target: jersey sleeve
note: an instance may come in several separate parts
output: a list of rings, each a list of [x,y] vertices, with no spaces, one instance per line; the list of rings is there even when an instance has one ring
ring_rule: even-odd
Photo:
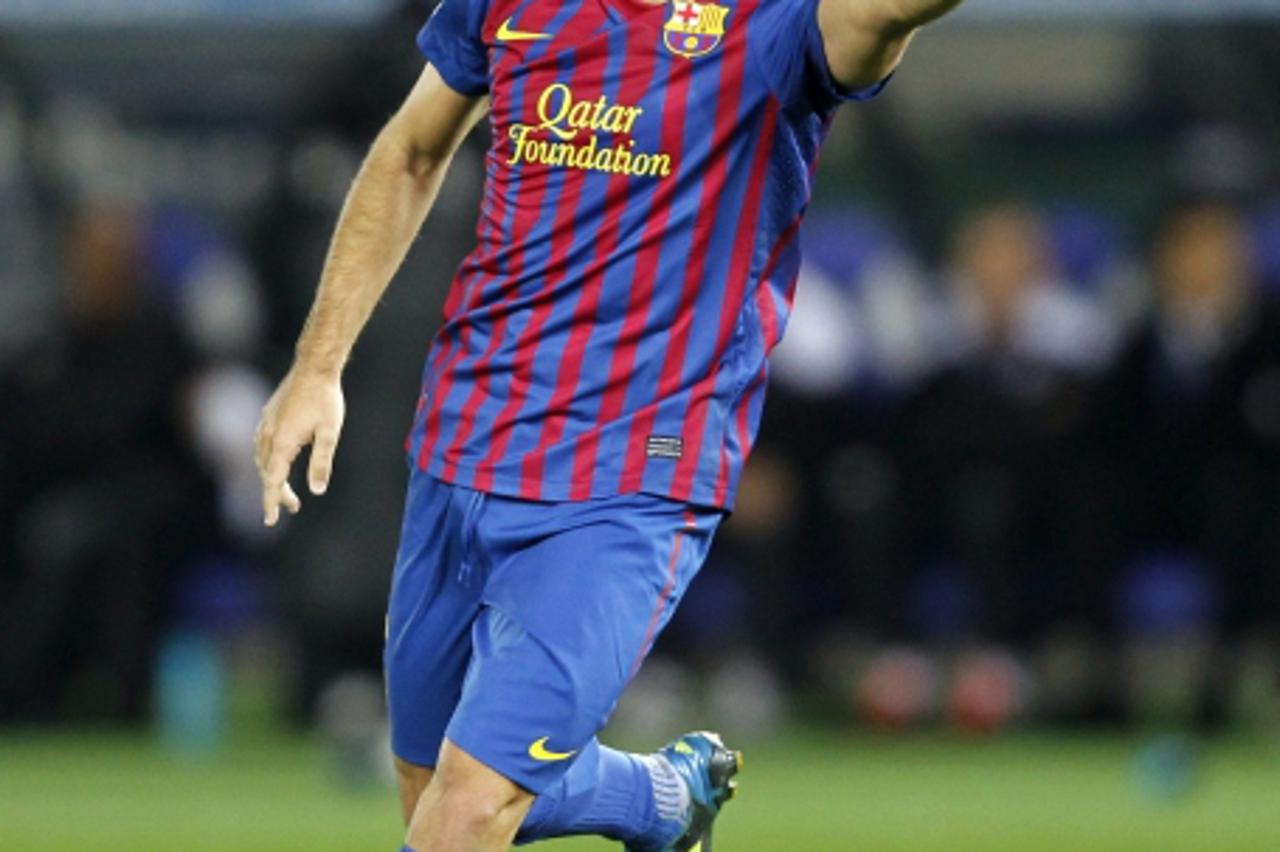
[[[436,68],[446,83],[460,94],[474,97],[487,93],[489,89],[489,71],[487,50],[482,37],[482,29],[489,5],[489,0],[441,0],[417,37],[418,47],[429,63]]]
[[[835,80],[829,67],[817,18],[818,0],[762,0],[760,7],[752,17],[750,39],[762,72],[779,98],[788,106],[806,106],[820,112],[831,110],[843,102],[868,100],[879,94],[887,84],[888,78],[869,87],[850,91]]]

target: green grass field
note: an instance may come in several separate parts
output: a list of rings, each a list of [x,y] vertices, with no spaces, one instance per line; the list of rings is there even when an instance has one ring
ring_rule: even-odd
[[[1280,850],[1280,748],[1264,741],[1224,741],[1205,745],[1197,783],[1179,799],[1165,803],[1145,796],[1134,775],[1135,740],[1024,735],[992,741],[941,737],[888,739],[803,733],[756,745],[749,750],[739,799],[730,806],[717,833],[716,852],[818,852],[851,850]],[[211,761],[193,763],[169,756],[143,739],[118,735],[10,734],[0,735],[0,851],[46,850],[363,850],[391,852],[400,840],[394,796],[387,790],[350,791],[335,783],[327,755],[303,739],[281,738],[237,745]],[[582,852],[619,848],[599,840],[580,839],[545,844],[544,849]]]

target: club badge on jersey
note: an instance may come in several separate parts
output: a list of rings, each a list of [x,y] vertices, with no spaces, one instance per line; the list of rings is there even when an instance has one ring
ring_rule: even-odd
[[[719,45],[725,34],[725,23],[730,11],[728,7],[710,3],[698,3],[691,0],[678,0],[672,4],[670,16],[664,26],[664,44],[671,53],[690,59],[706,55]]]

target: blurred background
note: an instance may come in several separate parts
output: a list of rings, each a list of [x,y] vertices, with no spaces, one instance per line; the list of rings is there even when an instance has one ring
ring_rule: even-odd
[[[684,726],[715,725],[753,748],[743,792],[719,839],[727,852],[786,849],[1280,849],[1280,235],[1280,0],[973,0],[920,38],[885,97],[841,112],[825,149],[794,317],[776,356],[762,439],[706,568],[618,712],[611,736],[647,750]],[[379,677],[382,618],[406,475],[402,450],[422,361],[452,270],[472,241],[486,133],[464,144],[425,232],[359,346],[345,380],[350,411],[331,491],[278,531],[263,529],[250,441],[260,407],[288,364],[341,199],[367,145],[422,68],[413,40],[430,0],[5,0],[0,6],[0,849],[392,849],[398,841]]]

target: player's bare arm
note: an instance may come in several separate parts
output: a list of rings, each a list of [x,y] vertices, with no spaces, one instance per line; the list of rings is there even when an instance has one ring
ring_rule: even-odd
[[[294,514],[300,509],[301,501],[287,480],[291,466],[303,447],[312,444],[308,475],[309,490],[318,495],[326,491],[345,410],[340,373],[360,332],[403,259],[429,211],[457,146],[485,113],[488,99],[463,97],[445,84],[435,69],[428,65],[405,101],[376,138],[353,183],[336,227],[315,300],[299,339],[293,365],[262,412],[257,434],[256,459],[262,481],[264,520],[270,526],[277,522],[281,505]]]
[[[835,79],[845,87],[854,90],[871,86],[884,79],[896,68],[912,37],[919,28],[941,17],[960,5],[963,0],[821,0],[818,9],[818,20],[829,65]]]

